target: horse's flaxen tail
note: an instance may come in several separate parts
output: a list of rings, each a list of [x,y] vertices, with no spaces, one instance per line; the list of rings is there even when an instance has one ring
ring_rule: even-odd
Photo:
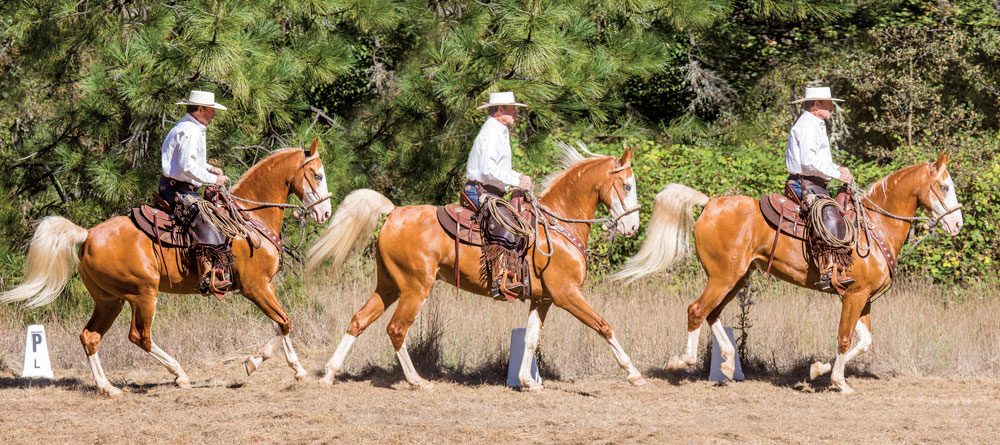
[[[30,308],[42,306],[52,302],[59,296],[73,273],[74,268],[78,262],[78,258],[76,246],[87,239],[88,231],[65,218],[57,216],[50,216],[43,219],[37,228],[31,241],[25,262],[23,281],[15,288],[0,294],[0,302],[27,301],[26,306]]]
[[[690,250],[689,238],[695,223],[692,212],[695,206],[704,206],[709,201],[709,197],[699,191],[681,184],[670,183],[655,198],[653,213],[645,232],[645,240],[639,252],[627,261],[623,269],[612,276],[612,280],[624,280],[633,281],[641,277],[661,270],[673,265],[685,257]]]
[[[324,260],[332,255],[334,268],[339,267],[346,258],[361,235],[372,233],[381,217],[391,212],[396,207],[389,199],[374,190],[366,189],[361,189],[351,192],[339,205],[326,230],[307,253],[306,264],[306,273],[309,277]]]

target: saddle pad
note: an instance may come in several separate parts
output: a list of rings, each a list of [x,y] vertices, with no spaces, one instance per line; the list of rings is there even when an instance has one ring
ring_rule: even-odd
[[[759,207],[763,217],[772,228],[778,228],[779,218],[781,221],[781,231],[788,235],[801,240],[806,240],[804,222],[800,217],[800,206],[780,193],[767,194],[762,195],[759,202]]]
[[[190,248],[193,244],[193,236],[185,229],[181,229],[174,221],[171,214],[161,209],[148,205],[143,205],[137,208],[132,208],[129,214],[130,218],[138,229],[163,246],[170,247]]]

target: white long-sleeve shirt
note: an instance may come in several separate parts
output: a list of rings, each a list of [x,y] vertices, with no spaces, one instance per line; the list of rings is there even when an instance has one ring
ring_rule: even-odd
[[[210,166],[207,162],[206,155],[206,126],[187,113],[168,133],[161,146],[161,162],[162,172],[164,176],[192,184],[199,187],[205,184],[215,184],[217,176],[209,172]]]
[[[789,135],[786,151],[786,166],[789,174],[800,174],[804,176],[818,176],[827,180],[840,178],[839,166],[833,162],[829,141],[824,120],[805,110],[801,115],[791,129]]]
[[[509,129],[491,116],[485,122],[475,140],[468,159],[466,174],[467,179],[476,181],[505,190],[508,186],[513,187],[518,185],[521,174],[513,170],[511,164],[511,151],[509,139]]]

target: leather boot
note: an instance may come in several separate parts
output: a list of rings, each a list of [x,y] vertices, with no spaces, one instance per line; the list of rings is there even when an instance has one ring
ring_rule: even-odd
[[[830,267],[822,274],[819,282],[815,283],[822,291],[831,290],[834,286],[832,282],[833,272],[833,267]],[[856,281],[856,280],[846,274],[843,268],[837,266],[838,276],[837,283],[840,287],[845,289]]]
[[[199,287],[199,291],[204,295],[214,295],[221,299],[227,291],[231,288],[232,284],[231,275],[229,270],[232,262],[232,255],[227,244],[221,245],[209,246],[200,245],[196,247],[197,254],[202,273]]]

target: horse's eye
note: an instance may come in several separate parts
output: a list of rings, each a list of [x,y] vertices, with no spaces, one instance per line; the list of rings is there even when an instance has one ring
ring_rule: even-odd
[[[623,184],[623,187],[626,192],[630,191],[631,190],[631,186],[628,184]]]
[[[941,188],[942,191],[947,193],[949,190],[949,186],[945,185],[942,185]]]
[[[316,180],[320,181],[322,180],[322,176],[318,174],[315,174],[314,176]]]

